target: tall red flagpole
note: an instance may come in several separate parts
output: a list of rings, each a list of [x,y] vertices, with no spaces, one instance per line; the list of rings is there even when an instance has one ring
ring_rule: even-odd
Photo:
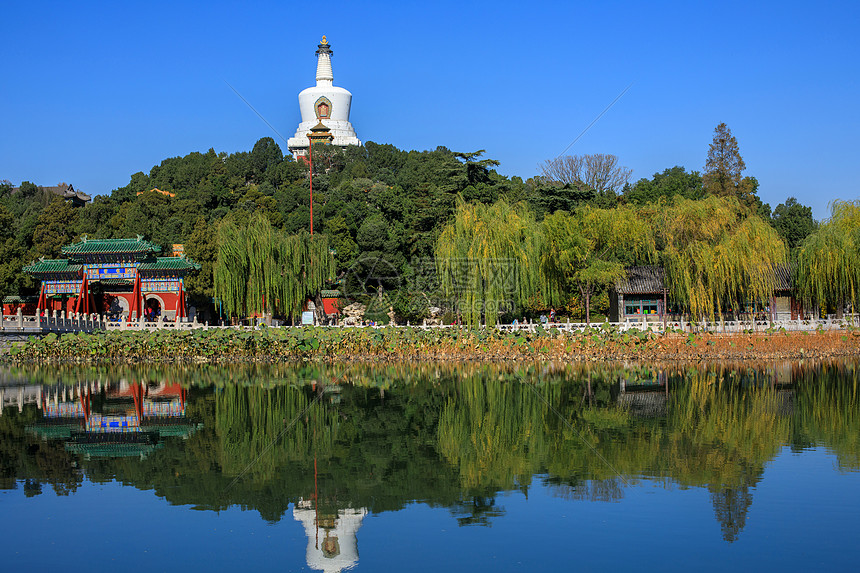
[[[312,148],[313,140],[309,138],[309,178],[310,200],[310,233],[312,236],[314,231],[313,226],[313,187],[312,183],[313,179],[313,169],[312,152]]]

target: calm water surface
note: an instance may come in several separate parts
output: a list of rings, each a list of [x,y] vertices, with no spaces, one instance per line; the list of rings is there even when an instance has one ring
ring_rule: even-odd
[[[855,361],[815,363],[615,367],[451,365],[331,366],[37,368],[0,370],[0,527],[3,570],[134,571],[191,570],[371,571],[580,570],[857,570],[860,553],[856,540],[860,522],[860,371]]]

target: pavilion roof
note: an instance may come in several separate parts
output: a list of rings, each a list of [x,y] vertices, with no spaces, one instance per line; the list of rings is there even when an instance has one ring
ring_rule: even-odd
[[[183,257],[151,257],[137,264],[139,270],[145,272],[155,272],[162,271],[183,272],[200,271],[201,265],[188,258]],[[79,274],[84,265],[74,262],[70,259],[41,259],[23,267],[23,272],[33,275]],[[105,284],[124,284],[127,281],[132,283],[131,279],[100,279]],[[121,281],[112,283],[106,281]]]
[[[633,266],[626,269],[627,273],[626,279],[619,281],[616,285],[616,291],[623,294],[653,294],[662,293],[664,288],[664,272],[661,267],[653,266]]]
[[[623,294],[659,294],[663,292],[665,271],[659,266],[633,266],[626,269],[627,273],[626,279],[619,281],[616,285],[616,291]],[[791,291],[793,287],[793,266],[789,264],[780,264],[772,267],[772,277],[775,291]]]
[[[114,255],[127,254],[139,259],[162,252],[161,246],[145,240],[140,236],[133,239],[88,239],[85,235],[80,242],[62,247],[62,254],[67,255],[72,259],[85,255],[107,254]]]
[[[151,261],[141,262],[138,267],[140,271],[196,271],[201,269],[201,265],[188,258],[182,257],[158,257]]]
[[[79,273],[82,268],[81,264],[74,263],[67,259],[45,259],[43,258],[23,267],[23,271],[30,274],[46,274],[69,273]]]
[[[779,291],[790,291],[793,287],[793,273],[794,269],[793,265],[787,264],[781,264],[773,266],[774,290]]]

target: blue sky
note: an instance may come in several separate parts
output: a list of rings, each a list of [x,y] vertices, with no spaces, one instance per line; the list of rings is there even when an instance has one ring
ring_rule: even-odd
[[[354,93],[351,118],[360,139],[421,150],[443,145],[455,151],[487,150],[486,156],[501,161],[499,172],[526,178],[537,174],[539,162],[557,155],[629,84],[631,89],[566,153],[615,153],[638,179],[675,165],[701,171],[716,124],[726,121],[736,137],[749,174],[760,180],[760,196],[773,207],[791,195],[813,208],[816,218],[826,217],[829,200],[860,198],[857,169],[860,89],[860,4],[853,2],[648,2],[320,2],[193,3],[152,1],[144,3],[17,3],[3,6],[0,64],[0,179],[51,185],[64,180],[91,194],[105,194],[166,158],[196,151],[246,151],[262,136],[277,136],[226,86],[228,81],[287,139],[299,123],[297,92],[314,83],[316,45],[326,33],[332,46],[335,83]]]

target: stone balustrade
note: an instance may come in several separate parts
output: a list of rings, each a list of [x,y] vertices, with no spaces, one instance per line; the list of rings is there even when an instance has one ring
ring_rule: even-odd
[[[146,321],[141,317],[112,319],[96,314],[85,315],[55,311],[37,316],[25,316],[20,311],[14,315],[0,315],[0,334],[35,334],[53,332],[89,332],[118,330],[127,331],[184,330],[218,328],[244,328],[227,326],[211,326],[200,323],[193,319]],[[851,314],[839,319],[831,317],[815,320],[787,320],[769,321],[765,320],[692,323],[684,321],[667,321],[666,329],[690,332],[736,333],[753,332],[763,332],[769,329],[792,331],[838,330],[853,326],[860,326],[860,314]],[[623,331],[634,329],[643,330],[649,328],[654,332],[663,332],[663,323],[655,321],[627,321],[616,323],[609,323],[612,327]],[[545,329],[554,328],[563,331],[582,331],[588,327],[598,329],[606,323],[553,322],[542,324]],[[538,322],[516,324],[501,324],[494,327],[506,331],[535,331]],[[408,325],[403,328],[433,329],[455,327],[451,325]],[[387,326],[332,326],[328,328],[387,328]],[[286,325],[279,328],[291,328]]]
[[[205,327],[206,325],[184,319],[173,321],[161,320],[153,322],[148,322],[141,318],[130,319],[126,316],[116,319],[110,319],[104,315],[94,314],[68,313],[64,311],[43,312],[39,315],[33,316],[23,315],[20,309],[16,315],[6,315],[0,314],[0,333],[18,333],[33,334],[55,332],[59,333],[68,332],[93,332],[111,330],[151,330],[162,329],[185,330]]]

